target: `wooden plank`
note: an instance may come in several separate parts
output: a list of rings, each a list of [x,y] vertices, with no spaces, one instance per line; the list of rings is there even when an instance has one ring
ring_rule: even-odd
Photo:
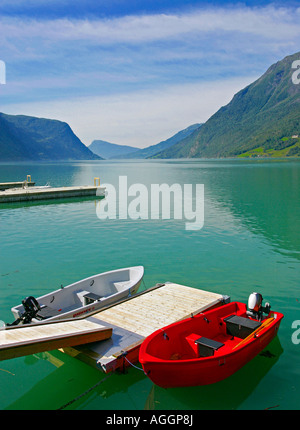
[[[65,347],[80,345],[92,342],[102,341],[111,337],[112,333],[112,328],[87,320],[71,320],[73,321],[58,322],[60,321],[44,324],[32,324],[7,328],[0,330],[0,361],[12,358],[18,357]]]
[[[93,315],[93,317],[105,322],[116,325],[143,336],[147,336],[155,330],[171,323],[202,311],[207,308],[220,301],[224,297],[219,294],[210,293],[206,295],[206,291],[171,283],[165,285],[154,291],[149,292],[149,294],[137,297],[126,303],[122,303],[111,308]],[[188,297],[192,294],[192,300]]]

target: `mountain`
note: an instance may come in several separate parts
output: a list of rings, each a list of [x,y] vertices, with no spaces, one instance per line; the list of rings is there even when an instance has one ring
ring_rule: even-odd
[[[56,120],[47,119],[21,115],[8,115],[0,112],[0,161],[7,161],[12,160],[16,161],[27,160],[86,160],[101,159],[100,157],[92,153],[79,139],[73,132],[67,123]]]
[[[106,159],[113,158],[117,158],[120,156],[134,152],[138,150],[138,148],[129,146],[115,144],[111,143],[101,140],[94,140],[88,147],[92,152]]]
[[[148,147],[143,149],[139,149],[138,151],[123,155],[123,156],[117,158],[123,158],[140,159],[151,158],[160,152],[174,145],[188,136],[196,130],[202,125],[200,124],[194,124],[177,133],[171,137],[166,140],[154,145]]]
[[[155,158],[210,158],[244,156],[281,156],[300,155],[300,84],[295,84],[292,79],[296,71],[292,67],[293,62],[300,59],[300,51],[274,64],[257,80],[236,94],[228,105],[220,108],[200,129],[195,131],[189,136],[170,148],[157,154]]]

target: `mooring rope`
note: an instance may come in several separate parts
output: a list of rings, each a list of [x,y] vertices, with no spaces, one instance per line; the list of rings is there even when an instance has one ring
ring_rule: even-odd
[[[101,380],[99,381],[98,382],[83,393],[78,396],[64,405],[58,408],[57,410],[61,410],[64,409],[86,395],[102,383],[106,381],[112,374],[113,373],[109,374]]]
[[[147,376],[147,375],[142,368],[141,368],[137,366],[136,366],[127,359],[126,355],[123,355],[123,356],[125,359],[130,365],[138,370],[142,371],[146,376]]]

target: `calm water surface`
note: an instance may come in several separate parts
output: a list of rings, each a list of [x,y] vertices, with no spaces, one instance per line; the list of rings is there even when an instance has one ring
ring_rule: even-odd
[[[163,389],[156,386],[138,369],[130,368],[126,374],[114,374],[83,396],[79,396],[105,377],[102,373],[58,351],[4,361],[0,362],[0,409],[57,409],[71,402],[65,409],[96,409],[100,410],[133,409],[186,409],[300,409],[300,345],[292,343],[292,322],[300,319],[300,162],[296,160],[178,160],[172,161],[118,161],[23,164],[0,164],[0,182],[24,180],[29,173],[38,186],[48,182],[53,186],[93,184],[93,177],[100,177],[102,182],[117,186],[120,175],[128,176],[128,184],[141,183],[149,187],[151,183],[205,184],[205,226],[199,231],[185,231],[185,220],[100,220],[96,214],[97,201],[91,200],[70,200],[29,204],[11,204],[0,207],[1,245],[0,272],[0,319],[9,323],[13,320],[10,309],[28,295],[39,296],[59,287],[103,271],[134,265],[144,265],[145,271],[143,290],[160,282],[170,281],[232,296],[232,300],[247,301],[250,292],[259,291],[273,308],[285,314],[278,336],[264,352],[227,380],[210,386],[178,389]]]

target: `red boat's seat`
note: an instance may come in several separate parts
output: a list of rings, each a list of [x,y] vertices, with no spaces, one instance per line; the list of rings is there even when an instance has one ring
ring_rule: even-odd
[[[226,328],[227,334],[243,339],[245,338],[255,330],[261,325],[261,322],[253,320],[252,319],[239,316],[235,315],[232,315],[224,319],[224,321],[226,324]]]
[[[208,357],[208,356],[212,356],[214,355],[214,351],[219,349],[221,347],[225,344],[205,337],[201,337],[197,339],[196,338],[195,342],[198,346],[198,350],[199,356]]]

